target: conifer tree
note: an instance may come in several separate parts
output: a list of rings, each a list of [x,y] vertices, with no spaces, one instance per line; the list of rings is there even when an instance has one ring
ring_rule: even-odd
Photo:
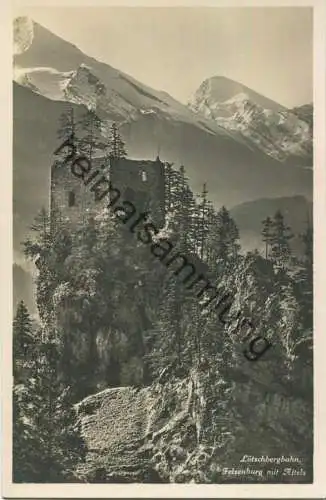
[[[33,358],[35,342],[33,331],[31,317],[25,304],[22,300],[18,305],[15,317],[13,323],[13,356],[14,378],[17,383],[21,377],[22,368],[28,366]]]
[[[304,245],[304,249],[305,261],[307,268],[312,269],[313,261],[313,228],[309,220],[308,218],[307,225],[305,232],[301,235],[301,239]]]
[[[58,377],[57,366],[59,355],[58,347],[54,342],[46,341],[40,345],[38,358],[33,377],[29,378],[21,390],[17,387],[14,391],[14,427],[13,431],[14,445],[14,482],[53,482],[76,481],[76,469],[79,463],[83,461],[85,453],[84,443],[82,439],[73,404],[72,394],[69,388],[63,386]],[[20,447],[24,462],[18,457],[18,447]]]
[[[191,241],[193,240],[193,236],[191,232],[191,212],[193,196],[188,185],[188,180],[185,174],[185,170],[182,165],[178,171],[175,170],[170,173],[168,185],[171,185],[169,191],[169,209],[171,217],[171,228],[178,243],[179,251],[186,252],[191,251]]]
[[[206,183],[203,184],[202,192],[200,196],[200,202],[198,206],[199,213],[198,224],[198,233],[197,237],[199,244],[199,254],[201,259],[205,259],[204,258],[206,247],[206,243],[208,235],[208,229],[207,225],[208,219],[208,203],[207,196],[208,192],[206,188]]]
[[[40,255],[42,249],[49,248],[52,242],[51,227],[51,222],[50,217],[48,213],[43,206],[36,216],[30,228],[34,237],[28,239],[24,242],[25,250],[26,255],[34,258]]]
[[[150,366],[153,379],[161,374],[163,370],[169,370],[170,374],[175,372],[182,365],[183,351],[184,350],[181,320],[182,312],[182,302],[180,294],[180,286],[175,277],[167,276],[162,294],[162,301],[158,311],[157,318],[153,327],[148,334],[147,341],[151,353],[145,357]]]
[[[263,238],[263,242],[265,243],[265,258],[267,259],[269,255],[269,251],[271,244],[272,246],[273,238],[273,223],[272,218],[268,216],[267,218],[262,221],[263,226],[262,231],[261,233]]]
[[[40,317],[44,324],[51,321],[51,316],[53,297],[53,293],[58,281],[64,278],[65,271],[62,264],[71,251],[72,245],[72,235],[64,221],[61,220],[60,215],[53,213],[51,219],[43,208],[40,213],[37,215],[31,228],[33,235],[24,242],[24,252],[27,258],[32,260],[36,265],[38,269],[38,274],[36,279],[37,291],[37,304]]]
[[[180,223],[180,232],[182,236],[183,246],[184,252],[188,253],[192,252],[194,244],[195,236],[193,232],[192,216],[192,212],[195,201],[193,194],[189,186],[189,181],[185,174],[184,166],[180,168],[180,173],[182,177],[181,204],[181,208],[180,212],[181,216]]]
[[[70,136],[74,137],[76,133],[76,122],[74,112],[74,110],[70,102],[67,106],[66,110],[62,113],[59,119],[59,121],[58,138],[62,139],[62,142],[69,138]]]
[[[283,266],[288,260],[291,255],[291,251],[289,243],[293,236],[290,231],[290,227],[285,224],[283,214],[278,210],[275,214],[273,219],[272,228],[273,232],[272,241],[272,256],[277,262]]]
[[[66,107],[64,112],[61,115],[59,119],[59,126],[57,132],[58,139],[60,140],[59,148],[55,151],[54,166],[59,165],[67,159],[68,156],[72,161],[73,157],[67,145],[63,147],[61,146],[68,141],[76,146],[79,144],[79,140],[77,137],[77,130],[78,124],[76,123],[76,119],[74,109],[70,102]]]
[[[13,414],[12,418],[13,426],[13,441],[12,470],[13,482],[33,482],[37,477],[37,463],[42,455],[40,442],[37,438],[37,432],[28,417],[28,405],[32,403],[29,398],[29,392],[23,384],[16,384],[13,388]]]
[[[223,206],[218,212],[216,218],[215,237],[215,241],[217,258],[225,262],[232,258],[236,257],[240,248],[239,242],[239,232],[237,227],[234,221],[230,215],[227,209]]]
[[[168,168],[169,174],[168,184],[169,188],[169,210],[173,215],[176,222],[178,219],[178,215],[181,209],[182,203],[183,190],[185,182],[184,171],[183,169],[177,170],[171,167],[169,170]]]
[[[208,201],[207,212],[207,224],[208,232],[206,246],[206,260],[210,268],[213,269],[216,261],[216,252],[214,246],[214,238],[216,218],[216,213],[212,203]]]
[[[109,157],[113,159],[119,159],[126,158],[127,154],[124,141],[123,141],[118,128],[117,124],[114,122],[111,126],[110,132],[109,143]]]
[[[87,154],[90,160],[92,159],[95,149],[103,149],[103,142],[99,138],[102,123],[95,110],[93,109],[88,109],[86,113],[82,117],[80,124],[81,129],[84,133],[82,138],[79,142],[80,149]]]
[[[172,205],[172,192],[173,176],[173,172],[172,163],[166,162],[164,167],[165,187],[165,211],[167,214],[170,210]]]
[[[303,267],[297,276],[297,282],[300,287],[301,297],[300,295],[302,311],[302,322],[305,327],[312,330],[313,314],[313,228],[308,218],[306,229],[304,233],[300,235],[302,241],[304,245],[304,258]]]
[[[189,203],[189,220],[188,225],[189,223],[188,234],[188,247],[191,252],[198,250],[198,246],[197,235],[198,228],[199,212],[197,203],[193,194],[189,187],[189,192],[190,190],[188,205]]]

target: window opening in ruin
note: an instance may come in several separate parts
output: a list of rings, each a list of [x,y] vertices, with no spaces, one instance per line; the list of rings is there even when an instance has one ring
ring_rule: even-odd
[[[76,202],[76,200],[75,193],[72,191],[70,191],[68,195],[68,206],[71,207],[75,206]]]

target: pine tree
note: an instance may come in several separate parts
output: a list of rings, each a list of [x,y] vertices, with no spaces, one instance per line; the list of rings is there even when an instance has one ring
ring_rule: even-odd
[[[73,405],[72,397],[69,388],[63,386],[58,377],[57,364],[59,355],[58,346],[51,342],[45,342],[40,345],[39,355],[33,377],[27,380],[24,387],[14,389],[14,426],[13,430],[14,446],[14,482],[53,482],[76,481],[76,469],[79,463],[83,461],[85,453],[85,449]],[[19,456],[18,451],[19,446],[24,459],[23,463]]]
[[[51,229],[51,222],[50,217],[48,213],[43,206],[39,212],[34,219],[33,224],[29,227],[35,236],[34,238],[28,238],[24,243],[25,250],[25,255],[33,259],[37,258],[41,256],[41,251],[47,249],[51,247],[52,240]]]
[[[185,178],[184,169],[178,170],[175,169],[170,166],[166,170],[168,177],[166,181],[167,185],[167,198],[169,199],[168,206],[169,206],[168,210],[172,216],[174,221],[174,228],[177,232],[180,224],[180,215],[182,210],[183,198],[183,192],[185,185]]]
[[[38,439],[36,430],[34,429],[31,421],[28,417],[29,409],[29,405],[32,404],[30,398],[30,393],[24,384],[16,384],[13,389],[13,451],[12,462],[13,482],[32,482],[37,479],[37,464],[42,456],[42,450]]]
[[[101,141],[99,137],[101,132],[101,128],[102,122],[96,113],[96,111],[92,109],[88,109],[86,113],[82,117],[80,123],[81,128],[84,133],[82,138],[79,142],[80,149],[86,154],[90,160],[92,160],[95,149],[103,149],[104,146],[103,141]]]
[[[201,259],[204,259],[204,254],[207,258],[206,251],[206,245],[208,234],[208,228],[207,224],[208,220],[208,203],[207,196],[208,192],[206,188],[206,183],[203,184],[202,192],[200,196],[200,202],[198,206],[199,211],[198,226],[198,231],[197,238],[199,245],[199,254]]]
[[[208,201],[207,212],[207,224],[208,232],[206,244],[206,260],[210,268],[214,270],[215,265],[216,261],[216,252],[214,246],[214,236],[216,221],[216,213],[212,203]]]
[[[159,308],[156,321],[153,327],[147,337],[147,343],[151,353],[145,357],[150,366],[153,378],[160,376],[162,372],[168,370],[169,375],[173,374],[181,367],[183,360],[183,350],[184,346],[181,320],[182,314],[182,302],[180,289],[180,285],[175,278],[168,275],[165,281],[162,296],[162,302]]]
[[[77,146],[79,141],[76,135],[77,129],[77,125],[74,110],[70,102],[66,107],[64,112],[61,115],[59,119],[59,126],[57,132],[58,139],[60,140],[60,146],[55,153],[54,166],[59,165],[63,162],[66,161],[68,152],[71,153],[67,147],[61,147],[67,140]],[[72,155],[68,157],[72,160]]]
[[[234,221],[226,208],[223,206],[218,212],[216,218],[215,232],[214,237],[214,242],[216,249],[216,254],[218,259],[226,262],[231,259],[236,257],[240,248],[239,242],[239,232],[237,227]]]
[[[268,216],[267,218],[262,221],[263,226],[262,231],[261,233],[263,238],[263,242],[265,243],[265,257],[267,260],[269,253],[269,249],[272,244],[273,240],[273,223],[272,218]]]
[[[190,252],[193,241],[193,235],[191,229],[191,210],[194,199],[188,184],[188,180],[185,174],[185,170],[182,165],[179,170],[170,170],[168,175],[169,179],[167,185],[168,212],[170,217],[170,222],[169,227],[178,243],[178,250],[185,253]]]
[[[181,183],[180,196],[181,204],[179,212],[180,214],[180,238],[182,241],[182,249],[184,253],[189,253],[193,251],[195,236],[193,232],[192,216],[192,212],[195,201],[193,194],[189,186],[189,181],[185,174],[185,170],[182,165],[180,168]]]
[[[62,113],[59,119],[60,127],[59,125],[58,134],[58,138],[63,140],[61,141],[63,142],[72,136],[74,139],[76,132],[76,123],[74,114],[74,110],[71,104],[69,103],[64,113]]]
[[[164,166],[165,189],[165,213],[167,213],[171,210],[172,202],[172,193],[173,175],[174,171],[172,167],[174,165],[171,163],[166,162]]]
[[[289,243],[293,236],[290,231],[290,227],[285,224],[283,214],[279,210],[275,213],[272,224],[272,228],[273,234],[271,244],[272,242],[272,256],[276,261],[280,265],[284,266],[289,259],[291,255],[291,251]]]
[[[198,228],[199,212],[197,203],[193,194],[189,188],[190,192],[189,199],[188,203],[189,205],[188,212],[189,210],[189,220],[188,224],[189,226],[188,231],[188,235],[187,239],[189,243],[188,242],[188,247],[190,252],[198,252],[198,247],[197,234]]]
[[[313,317],[313,228],[308,218],[306,229],[304,233],[300,235],[302,241],[304,245],[304,256],[303,267],[297,276],[297,283],[300,288],[300,299],[302,310],[302,324],[308,329],[312,331]]]
[[[72,236],[71,232],[64,221],[60,220],[60,216],[52,214],[51,220],[44,208],[36,217],[32,226],[33,236],[24,242],[24,252],[27,258],[32,260],[36,265],[38,269],[38,274],[36,279],[37,291],[37,301],[38,311],[43,324],[47,324],[53,320],[51,316],[53,308],[53,293],[59,281],[64,279],[65,270],[62,264],[70,253],[72,246]]]
[[[123,141],[121,136],[119,132],[117,124],[114,122],[111,126],[110,132],[109,145],[109,154],[110,158],[115,159],[119,159],[126,158],[127,154],[124,141]]]
[[[14,378],[16,382],[21,379],[24,368],[28,368],[33,358],[35,342],[33,331],[31,318],[27,308],[23,301],[18,304],[15,317],[13,323],[13,356]]]
[[[304,245],[305,265],[306,263],[307,268],[312,269],[313,261],[313,228],[308,218],[306,229],[304,233],[300,235],[302,241]]]

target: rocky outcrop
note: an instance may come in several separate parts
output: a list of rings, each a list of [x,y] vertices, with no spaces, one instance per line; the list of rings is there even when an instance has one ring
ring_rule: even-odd
[[[88,455],[86,464],[80,472],[85,474],[90,481],[101,482],[210,482],[205,472],[206,467],[211,460],[215,450],[220,444],[223,432],[210,443],[204,437],[204,420],[206,397],[199,378],[194,373],[190,378],[162,384],[158,383],[149,387],[140,389],[125,387],[109,389],[88,397],[77,405],[78,415],[82,423],[82,432],[88,448]]]
[[[279,457],[283,455],[298,457],[305,471],[303,476],[281,477],[282,467],[279,477],[274,478],[275,482],[310,482],[311,470],[305,442],[311,438],[311,412],[302,399],[286,394],[279,386],[269,389],[264,377],[259,377],[258,366],[249,379],[243,372],[236,382],[236,375],[231,386],[224,383],[221,377],[207,372],[193,371],[188,378],[159,383],[140,389],[130,387],[112,388],[86,398],[76,406],[88,450],[87,461],[78,472],[90,482],[186,483],[273,482],[266,474],[269,465],[261,464],[252,468],[261,471],[261,476],[252,476],[250,472],[241,476],[231,478],[225,474],[225,467],[243,468],[241,458],[245,455]]]
[[[86,466],[86,471],[91,480],[98,481],[127,482],[145,480],[148,468],[146,453],[143,457],[140,451],[147,433],[150,415],[146,408],[151,392],[147,389],[138,390],[130,387],[108,389],[85,399],[78,406],[78,413],[82,420],[82,431],[88,447],[88,453]]]

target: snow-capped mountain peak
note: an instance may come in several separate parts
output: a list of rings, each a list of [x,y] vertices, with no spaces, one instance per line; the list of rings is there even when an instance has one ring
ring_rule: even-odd
[[[18,83],[45,97],[57,101],[67,101],[93,108],[100,109],[104,119],[117,121],[122,123],[133,122],[141,117],[149,116],[158,118],[190,124],[211,134],[217,133],[228,136],[228,133],[213,123],[207,123],[202,118],[198,119],[196,115],[186,106],[174,99],[166,92],[153,89],[111,66],[86,55],[77,47],[70,43],[65,41],[36,22],[19,18],[15,20],[17,34],[17,49],[14,59],[14,80]]]
[[[239,143],[250,151],[260,150],[274,159],[283,161],[295,156],[295,163],[311,165],[312,136],[309,124],[301,118],[306,112],[293,113],[270,99],[237,82],[224,77],[209,78],[202,83],[188,106],[183,105],[165,92],[153,89],[111,66],[86,55],[74,45],[64,40],[29,18],[18,18],[14,21],[15,27],[14,77],[17,83],[53,101],[67,101],[100,111],[103,121],[116,121],[122,124],[147,123],[152,128],[155,122],[157,130],[163,130],[163,122],[169,127],[175,124],[194,127],[198,133]]]
[[[222,76],[216,76],[204,80],[188,103],[191,108],[196,108],[197,105],[205,100],[207,105],[211,105],[217,102],[223,102],[234,99],[236,95],[240,100],[246,97],[250,100],[263,107],[264,108],[276,111],[287,109],[278,103],[268,98],[246,86],[238,82]]]
[[[33,20],[26,16],[21,16],[16,18],[15,17],[13,28],[13,44],[14,54],[20,54],[26,51],[31,45],[33,41],[34,35],[34,27]]]
[[[290,156],[298,156],[310,157],[312,148],[312,131],[310,125],[296,114],[280,105],[235,82],[218,78],[205,80],[196,92],[189,103],[189,107],[197,114],[215,121],[220,127],[240,133],[247,142],[253,144],[270,156],[280,161],[284,161]],[[232,91],[236,92],[231,95]]]

